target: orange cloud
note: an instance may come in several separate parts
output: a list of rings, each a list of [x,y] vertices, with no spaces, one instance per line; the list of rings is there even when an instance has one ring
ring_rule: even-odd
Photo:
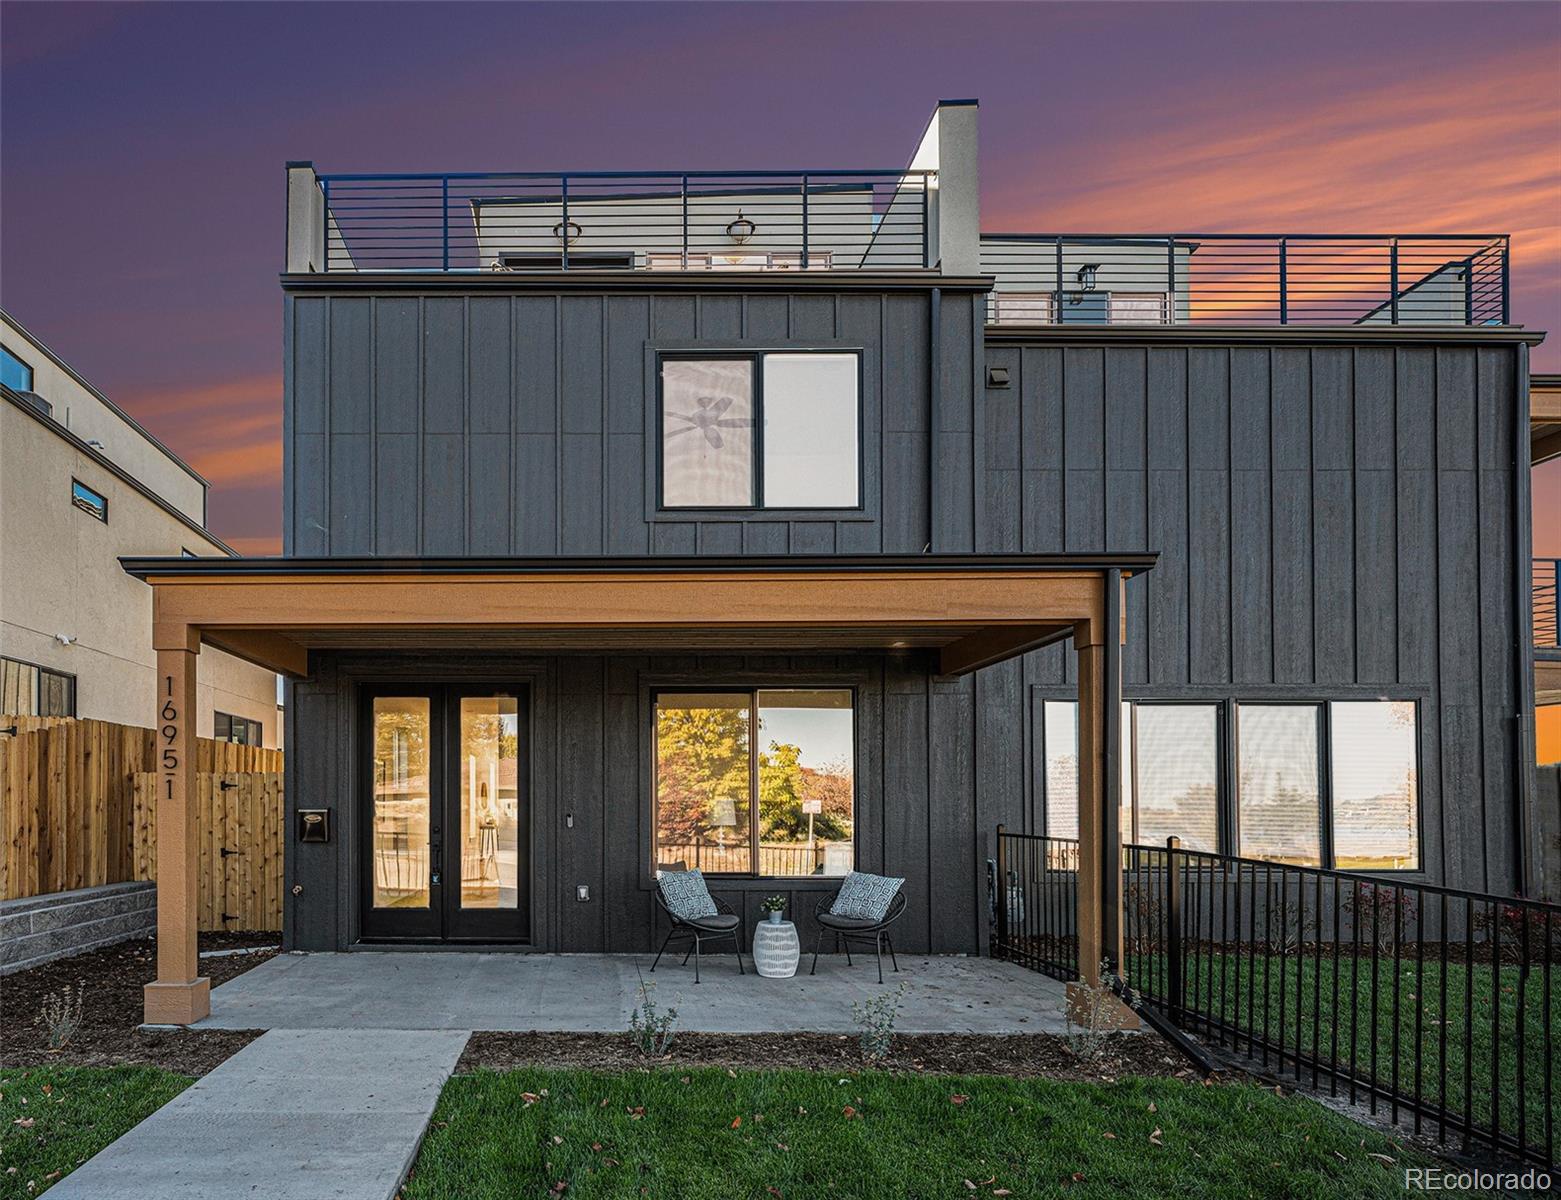
[[[1069,147],[987,198],[987,228],[1004,229],[1236,232],[1512,232],[1515,320],[1541,324],[1561,318],[1561,105],[1555,74],[1561,45],[1551,44],[1470,63],[1456,75],[1407,67],[1385,83],[1311,77],[1304,96],[1271,89],[1268,102],[1235,111],[1212,86],[1178,109],[1172,101],[1146,117],[1138,136]]]
[[[124,397],[127,407],[212,483],[215,489],[260,485],[279,489],[282,469],[282,388],[280,375],[267,374],[171,388],[159,388]]]

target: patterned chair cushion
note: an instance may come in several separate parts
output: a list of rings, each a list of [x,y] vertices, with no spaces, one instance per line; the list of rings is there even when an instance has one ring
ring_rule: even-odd
[[[718,910],[699,869],[687,871],[668,871],[661,874],[658,881],[662,896],[670,912],[681,919],[693,920],[717,915]]]
[[[889,907],[904,882],[903,878],[888,877],[853,871],[847,875],[829,912],[835,916],[873,922],[881,921],[887,913]]]

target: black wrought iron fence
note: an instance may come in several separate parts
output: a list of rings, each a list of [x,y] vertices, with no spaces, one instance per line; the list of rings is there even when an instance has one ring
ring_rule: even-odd
[[[989,902],[992,918],[992,954],[1060,979],[1069,980],[1078,978],[1078,946],[1075,920],[1079,847],[1078,840],[1012,833],[999,826],[997,840],[997,857],[989,866]]]
[[[1145,1002],[1179,1027],[1247,1060],[1261,1073],[1365,1106],[1393,1122],[1447,1144],[1555,1168],[1560,1103],[1556,1044],[1561,1035],[1561,906],[1373,876],[1182,849],[1173,839],[1167,846],[1124,846],[1123,881],[1124,976]],[[1078,951],[1074,927],[1077,842],[999,832],[999,862],[1009,879],[1001,903],[994,896],[992,953],[1065,979],[1076,976]]]

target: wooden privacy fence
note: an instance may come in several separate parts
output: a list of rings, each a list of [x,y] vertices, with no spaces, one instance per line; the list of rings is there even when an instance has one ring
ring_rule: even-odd
[[[281,772],[197,772],[196,833],[198,845],[198,929],[203,930],[280,930],[282,914],[283,844],[283,784]],[[156,799],[159,775],[139,772],[134,781],[134,851],[135,879],[156,880]]]
[[[137,777],[156,769],[153,731],[99,720],[0,716],[0,847],[0,899],[21,898],[153,877],[141,864],[152,856],[137,847],[151,844],[151,808],[137,816]],[[198,795],[212,795],[209,815],[203,798],[203,828],[227,830],[229,800],[238,790],[256,798],[234,811],[235,829],[264,831],[252,859],[276,878],[256,880],[257,901],[238,906],[227,904],[228,882],[221,865],[238,856],[212,852],[218,865],[211,880],[202,879],[202,893],[225,898],[211,906],[212,924],[206,924],[207,906],[202,906],[202,929],[280,928],[282,751],[197,739]],[[239,786],[225,789],[210,781],[218,777]],[[241,877],[234,885],[247,895],[251,884]],[[241,920],[222,922],[222,912],[239,915]],[[225,847],[248,853],[248,845]],[[222,805],[220,822],[216,817],[218,798]],[[241,783],[252,776],[261,782]]]

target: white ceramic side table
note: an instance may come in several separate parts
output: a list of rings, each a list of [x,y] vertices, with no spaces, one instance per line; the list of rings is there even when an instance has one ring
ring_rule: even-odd
[[[795,975],[800,957],[800,945],[795,925],[788,921],[776,923],[765,920],[756,924],[752,952],[754,964],[759,976],[770,978],[787,978]]]

